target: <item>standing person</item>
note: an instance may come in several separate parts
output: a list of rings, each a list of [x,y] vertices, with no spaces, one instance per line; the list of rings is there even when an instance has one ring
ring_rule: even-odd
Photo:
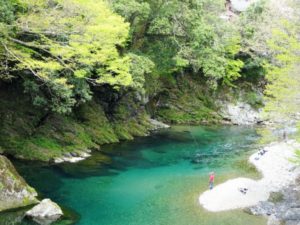
[[[284,130],[283,134],[283,138],[285,142],[287,139],[287,135],[286,130]]]
[[[214,172],[211,172],[209,178],[209,189],[212,190],[214,186],[214,180],[215,176]]]

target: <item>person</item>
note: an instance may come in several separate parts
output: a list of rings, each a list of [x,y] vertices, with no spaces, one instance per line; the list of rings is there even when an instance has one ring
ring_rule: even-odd
[[[212,190],[214,186],[214,180],[215,176],[214,172],[211,172],[209,178],[209,189]]]
[[[283,136],[284,141],[288,140],[287,139],[287,134],[285,130],[284,129]]]

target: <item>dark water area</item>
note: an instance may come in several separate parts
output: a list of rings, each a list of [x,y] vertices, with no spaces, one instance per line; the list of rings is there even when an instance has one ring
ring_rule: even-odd
[[[104,146],[99,152],[94,152],[92,157],[76,164],[70,164],[66,163],[52,166],[35,162],[13,161],[19,173],[40,193],[40,198],[50,198],[68,210],[68,217],[74,219],[60,221],[56,224],[99,225],[212,225],[259,225],[266,224],[265,219],[246,214],[241,210],[217,213],[211,213],[204,210],[198,203],[198,196],[207,189],[208,173],[214,170],[216,174],[216,183],[220,183],[228,179],[240,176],[256,176],[240,167],[241,163],[245,161],[251,153],[259,147],[257,143],[259,136],[255,133],[255,128],[230,126],[200,127],[181,126],[158,132],[148,137],[140,138],[126,142]],[[15,222],[14,224],[30,224],[30,221]],[[9,216],[14,217],[13,212]],[[0,217],[5,218],[3,213]]]

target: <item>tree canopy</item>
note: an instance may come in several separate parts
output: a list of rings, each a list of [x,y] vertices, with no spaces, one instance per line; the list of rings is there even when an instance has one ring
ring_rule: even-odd
[[[226,13],[225,0],[172,0],[168,1],[160,0],[38,0],[0,0],[0,80],[8,80],[15,79],[22,80],[25,90],[32,98],[34,104],[59,113],[68,113],[75,106],[92,98],[91,86],[108,85],[116,89],[132,89],[144,94],[150,94],[159,90],[161,78],[169,77],[169,82],[178,75],[191,74],[198,75],[209,89],[214,90],[221,86],[236,87],[240,79],[254,81],[268,79],[266,95],[275,96],[276,85],[281,78],[278,74],[284,74],[288,64],[296,64],[287,61],[296,60],[297,46],[295,38],[295,28],[280,21],[285,15],[282,11],[278,11],[273,0],[262,0],[255,3],[246,11],[230,19],[225,19],[221,16]],[[281,80],[286,85],[288,81]],[[279,16],[275,16],[276,11]]]
[[[26,90],[31,93],[35,104],[50,106],[52,110],[63,113],[69,112],[76,103],[88,100],[91,96],[88,85],[108,84],[115,87],[132,85],[132,77],[130,73],[130,57],[120,53],[120,49],[124,48],[128,37],[129,26],[122,17],[112,13],[106,2],[93,0],[58,0],[46,1],[42,0],[34,1],[29,0],[20,2],[16,1],[6,2],[1,9],[5,15],[4,19],[1,23],[1,58],[2,63],[1,68],[1,79],[22,74]]]

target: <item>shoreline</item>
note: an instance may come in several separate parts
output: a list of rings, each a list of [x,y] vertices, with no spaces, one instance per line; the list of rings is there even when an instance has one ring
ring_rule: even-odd
[[[249,207],[257,205],[259,202],[268,200],[271,192],[276,192],[290,185],[294,184],[296,179],[300,173],[300,170],[296,168],[295,164],[289,160],[294,157],[294,151],[298,148],[300,148],[300,144],[293,140],[289,140],[286,142],[275,142],[264,147],[265,152],[262,156],[256,152],[249,157],[249,162],[253,164],[262,175],[261,179],[257,180],[241,177],[229,180],[221,184],[217,185],[214,189],[205,191],[200,195],[199,200],[200,205],[205,209],[212,212],[217,212]],[[246,190],[244,194],[240,190],[240,189]]]

